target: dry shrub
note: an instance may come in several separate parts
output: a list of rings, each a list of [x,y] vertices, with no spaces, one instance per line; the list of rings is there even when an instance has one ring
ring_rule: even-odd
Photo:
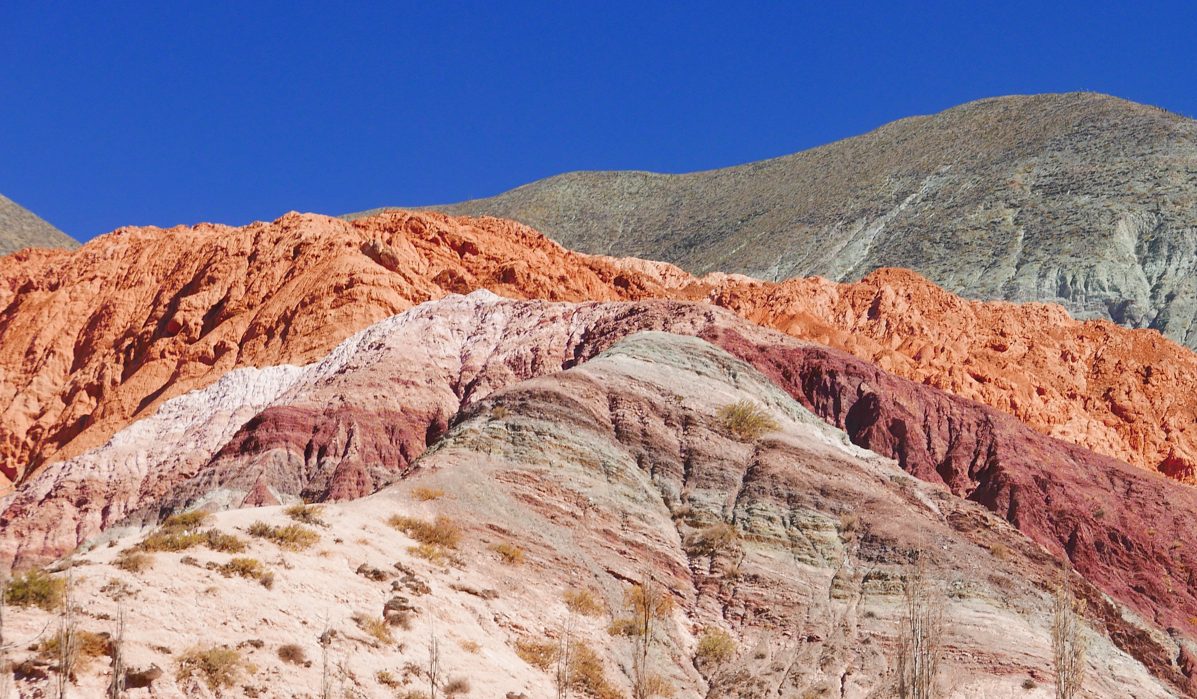
[[[381,670],[376,673],[375,678],[377,682],[381,685],[392,689],[396,689],[400,687],[401,683],[399,679],[395,677],[393,673],[385,670]]]
[[[282,527],[270,525],[259,521],[250,525],[248,532],[251,536],[267,539],[282,548],[293,551],[300,551],[311,547],[319,541],[319,534],[311,529],[297,524],[290,524]]]
[[[80,665],[85,666],[92,660],[108,654],[110,647],[110,640],[108,636],[84,630],[76,629],[71,632],[71,647],[75,661],[83,661]],[[41,657],[47,659],[59,659],[61,650],[62,634],[61,631],[37,644],[36,650]]]
[[[162,523],[161,528],[171,530],[185,530],[194,529],[207,523],[211,515],[198,510],[189,512],[176,514],[170,516]]]
[[[390,626],[385,619],[377,617],[372,617],[359,612],[353,614],[352,618],[359,628],[365,632],[381,644],[388,645],[394,642],[394,638]]]
[[[287,663],[298,665],[303,665],[307,660],[306,652],[302,647],[297,644],[286,644],[279,647],[277,654],[280,659]]]
[[[396,515],[387,520],[390,526],[401,531],[419,543],[446,548],[456,548],[462,538],[462,529],[451,519],[442,515],[436,517],[432,523],[416,518]]]
[[[204,543],[209,549],[220,552],[229,553],[240,553],[245,551],[247,547],[246,543],[238,537],[212,529],[204,533]]]
[[[273,587],[274,579],[274,574],[267,569],[260,561],[252,558],[239,557],[230,560],[216,569],[225,577],[236,576],[256,580],[269,590]]]
[[[695,653],[695,660],[700,666],[718,667],[734,658],[737,649],[735,641],[726,631],[716,628],[708,628],[700,638]]]
[[[568,672],[571,687],[583,695],[597,699],[624,699],[624,695],[607,679],[601,657],[589,646],[583,643],[574,643],[571,650]],[[539,641],[530,639],[522,639],[516,642],[516,654],[530,665],[545,672],[554,671],[560,652],[560,644],[552,640]]]
[[[672,684],[664,677],[658,674],[651,674],[644,680],[644,696],[649,697],[661,697],[668,699],[675,696],[676,691]]]
[[[180,529],[173,529],[162,528],[152,533],[139,543],[136,548],[142,551],[151,552],[178,552],[186,550],[198,545],[204,541],[204,537],[200,532]]]
[[[20,607],[34,606],[50,612],[62,605],[66,584],[64,580],[53,577],[41,569],[30,569],[24,573],[16,575],[9,581],[5,598],[7,603]]]
[[[508,543],[502,543],[495,546],[494,550],[505,564],[517,566],[524,562],[525,554],[524,550],[520,547],[516,545]]]
[[[449,560],[443,548],[425,544],[421,544],[407,549],[408,553],[431,562],[438,565],[443,565]]]
[[[723,406],[717,414],[725,430],[739,440],[747,442],[754,441],[769,432],[778,429],[779,425],[764,409],[752,401],[748,400],[743,400]]]
[[[643,584],[637,584],[625,593],[625,605],[631,613],[627,616],[615,618],[608,627],[608,634],[615,636],[637,637],[645,634],[646,627],[651,627],[654,620],[663,619],[669,616],[673,608],[673,599],[669,594],[661,592],[656,585],[647,587]]]
[[[573,647],[569,674],[573,688],[585,695],[597,699],[623,699],[624,695],[607,678],[602,661],[598,654],[588,645],[579,643]]]
[[[715,556],[735,544],[738,538],[738,532],[733,525],[726,523],[719,523],[703,529],[691,536],[686,544],[686,552],[692,556]]]
[[[473,654],[479,653],[481,649],[481,645],[475,641],[469,640],[459,641],[459,646],[468,653]]]
[[[559,647],[557,643],[552,641],[537,641],[529,639],[521,639],[516,642],[516,654],[523,660],[530,665],[546,672],[552,668],[558,657]]]
[[[423,502],[432,501],[439,499],[445,495],[444,489],[425,487],[417,487],[412,490],[412,496],[416,499]]]
[[[565,591],[563,595],[563,600],[569,610],[580,615],[590,617],[598,617],[605,613],[605,606],[594,592],[588,589],[578,588],[572,588]]]
[[[114,565],[120,569],[132,573],[139,573],[151,567],[153,563],[153,557],[150,555],[131,548],[123,550],[114,561]]]
[[[469,693],[471,689],[469,681],[465,678],[458,677],[450,679],[442,688],[446,697],[454,697]]]
[[[327,523],[323,520],[322,515],[324,510],[323,506],[301,503],[287,507],[284,511],[286,515],[297,522],[314,526],[327,526]]]
[[[178,657],[176,676],[178,680],[182,681],[194,678],[200,679],[213,691],[234,686],[245,673],[253,673],[256,669],[242,658],[237,650],[224,647],[204,647],[196,646],[186,651]]]

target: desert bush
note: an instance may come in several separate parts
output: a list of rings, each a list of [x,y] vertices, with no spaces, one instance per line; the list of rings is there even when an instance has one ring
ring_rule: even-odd
[[[524,550],[520,547],[516,545],[508,543],[501,543],[494,547],[495,552],[498,553],[503,562],[508,565],[520,565],[523,563],[525,556]]]
[[[738,532],[733,525],[721,522],[703,529],[691,536],[686,544],[686,552],[692,556],[714,556],[734,545],[738,538]]]
[[[643,685],[643,697],[660,697],[668,699],[676,695],[675,689],[671,683],[664,677],[658,674],[650,674],[645,679]]]
[[[470,684],[466,678],[456,677],[448,680],[442,688],[446,697],[454,697],[469,693],[471,689]]]
[[[749,400],[742,400],[724,406],[718,411],[718,416],[722,423],[724,429],[740,441],[755,441],[768,432],[778,429],[779,425],[765,410],[755,403]]]
[[[240,553],[245,551],[247,547],[246,543],[238,537],[234,535],[224,533],[214,529],[204,532],[203,537],[204,543],[209,549],[220,552],[229,553]]]
[[[196,646],[184,652],[178,657],[176,676],[178,680],[183,681],[195,678],[201,680],[213,691],[234,686],[244,673],[252,673],[255,669],[242,658],[237,650],[224,647],[206,647]]]
[[[297,665],[303,665],[307,660],[306,651],[299,644],[285,644],[280,646],[277,652],[279,658],[284,662]]]
[[[395,690],[401,686],[400,680],[392,673],[386,670],[380,670],[375,675],[376,681],[381,685]]]
[[[209,522],[210,514],[198,510],[189,512],[176,514],[170,516],[162,523],[161,528],[166,529],[185,530],[197,528]]]
[[[442,515],[436,517],[432,523],[416,518],[396,515],[387,520],[390,526],[401,531],[419,543],[446,548],[456,548],[460,542],[462,535],[461,528],[451,519]]]
[[[600,617],[605,611],[605,607],[596,594],[589,589],[577,588],[572,588],[565,591],[563,595],[563,600],[569,610],[578,614],[589,617]]]
[[[152,532],[135,547],[143,552],[178,552],[186,550],[198,545],[206,539],[200,532],[177,528],[164,528]]]
[[[110,639],[105,635],[79,629],[75,629],[70,632],[71,646],[76,658],[85,662],[108,654],[110,646]],[[36,648],[38,654],[42,657],[48,659],[55,659],[60,657],[62,638],[62,632],[60,631],[52,636],[40,642]]]
[[[34,606],[49,611],[56,609],[62,604],[65,592],[66,584],[64,580],[53,577],[41,569],[30,569],[24,573],[16,575],[8,583],[5,602],[20,607]]]
[[[153,556],[131,548],[122,551],[114,560],[114,565],[120,569],[128,572],[135,573],[143,572],[152,566],[153,562]]]
[[[473,654],[479,653],[481,649],[481,645],[475,641],[469,640],[459,640],[459,646],[468,653]]]
[[[551,641],[539,641],[528,639],[519,639],[516,643],[515,649],[518,656],[528,664],[543,671],[549,671],[558,658],[559,650],[558,643]]]
[[[596,699],[623,699],[624,695],[608,680],[600,657],[590,646],[579,643],[574,646],[570,663],[569,675],[572,687],[584,695]]]
[[[442,489],[426,487],[417,487],[412,490],[412,496],[416,499],[424,502],[437,500],[444,496],[446,492]]]
[[[257,521],[250,525],[248,532],[251,536],[266,539],[287,550],[298,551],[307,549],[319,541],[319,534],[309,528],[296,524],[291,524],[280,527]]]
[[[216,568],[223,576],[228,577],[236,576],[249,579],[256,580],[268,589],[273,588],[274,576],[260,561],[252,558],[236,557]]]
[[[394,642],[394,638],[390,626],[385,619],[378,617],[372,617],[363,613],[358,612],[353,614],[352,618],[359,628],[365,632],[381,644],[388,645]]]
[[[409,547],[406,551],[415,556],[427,560],[438,565],[442,565],[448,561],[448,556],[443,548],[426,544],[420,544],[413,547]]]
[[[283,511],[286,515],[297,522],[314,526],[327,526],[327,523],[323,520],[322,515],[324,510],[323,506],[299,503],[288,507]]]
[[[700,638],[695,653],[695,659],[698,664],[705,666],[717,667],[731,660],[736,655],[736,644],[732,638],[726,631],[716,628],[711,628],[706,630]]]

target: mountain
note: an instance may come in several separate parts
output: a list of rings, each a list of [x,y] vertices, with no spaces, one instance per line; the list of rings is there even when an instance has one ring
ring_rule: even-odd
[[[774,284],[719,273],[697,279],[668,264],[580,255],[566,250],[524,225],[492,219],[456,219],[437,214],[398,212],[348,222],[323,216],[296,214],[240,228],[207,225],[173,229],[124,229],[98,238],[71,255],[41,250],[0,261],[0,405],[0,469],[13,482],[46,464],[98,447],[130,422],[147,416],[165,400],[211,384],[234,368],[313,362],[355,331],[425,301],[486,288],[506,297],[569,301],[670,299],[708,302],[800,338],[840,348],[906,378],[933,385],[1012,414],[1036,430],[1173,477],[1192,480],[1197,470],[1197,356],[1151,331],[1131,331],[1107,322],[1071,320],[1059,307],[965,301],[908,272],[887,269],[845,286],[814,278]]]
[[[840,281],[855,280],[883,266],[910,268],[951,291],[970,298],[1058,302],[1079,318],[1107,318],[1128,326],[1153,328],[1192,348],[1197,340],[1197,122],[1164,110],[1098,94],[1073,93],[1002,97],[973,102],[933,115],[898,120],[867,134],[792,155],[724,169],[676,175],[641,172],[575,172],[540,180],[492,198],[433,208],[454,214],[489,215],[519,220],[578,251],[669,261],[695,273],[736,272],[771,280],[817,275]]]
[[[72,249],[78,247],[77,242],[50,224],[6,197],[0,194],[0,256],[26,248],[61,248]]]
[[[428,637],[440,633],[443,670],[483,696],[551,696],[552,662],[541,660],[567,627],[566,591],[586,590],[595,602],[569,629],[591,655],[582,696],[626,696],[633,644],[615,631],[629,591],[649,574],[671,602],[649,661],[675,697],[750,696],[768,686],[779,697],[892,695],[903,581],[918,564],[942,589],[951,696],[1046,696],[1050,682],[1051,595],[1064,549],[1077,563],[1076,595],[1088,601],[1090,692],[1165,698],[1190,689],[1192,596],[1163,592],[1162,558],[1184,567],[1197,564],[1197,550],[1179,530],[1147,535],[1142,527],[1197,512],[1197,491],[1036,434],[1006,415],[894,377],[840,352],[798,341],[701,304],[669,302],[546,303],[508,301],[484,291],[425,304],[369,326],[311,365],[238,370],[212,386],[170,401],[95,453],[43,470],[23,493],[20,509],[40,519],[4,513],[6,551],[76,529],[90,542],[75,556],[74,591],[89,609],[80,624],[91,633],[109,630],[125,595],[131,664],[175,669],[190,654],[224,646],[246,661],[235,684],[248,696],[291,697],[320,685],[322,652],[331,653],[338,682],[365,696],[393,696],[392,680],[413,690],[427,685]],[[931,448],[949,450],[955,474],[937,466],[923,447],[902,450],[903,464],[851,444],[861,440],[884,452],[897,448],[897,426]],[[158,525],[162,512],[263,506],[205,517],[201,539]],[[771,423],[758,435],[735,430],[723,410],[744,402],[760,407]],[[303,518],[314,542],[270,543],[268,527],[295,526],[289,517]],[[1083,505],[1125,486],[1155,510],[1110,497],[1104,517],[1089,515]],[[204,696],[177,670],[158,679],[158,692]],[[35,610],[8,614],[19,633],[34,634],[51,616]],[[720,658],[703,655],[699,639],[718,631],[732,644]],[[319,509],[286,507],[336,492],[357,499]],[[291,668],[277,651],[297,643],[311,663]],[[827,422],[842,405],[850,435]],[[91,669],[80,685],[101,687],[104,673]],[[1113,535],[1135,537],[1130,547],[1104,545]],[[977,493],[952,493],[977,478]]]
[[[352,221],[299,213],[242,227],[125,228],[71,251],[33,250],[0,258],[0,454],[8,487],[0,499],[0,571],[13,576],[3,621],[18,691],[48,695],[56,678],[54,588],[70,582],[72,618],[92,656],[110,652],[122,617],[130,681],[158,696],[304,696],[331,681],[342,695],[415,697],[430,681],[430,644],[440,650],[446,696],[551,696],[555,656],[569,634],[574,695],[620,699],[646,661],[660,696],[891,697],[901,665],[906,594],[923,589],[942,616],[942,692],[951,698],[1051,696],[1053,604],[1075,608],[1087,647],[1085,688],[1096,696],[1168,697],[1197,693],[1197,547],[1188,534],[1197,512],[1191,425],[1197,422],[1197,354],[1152,331],[1072,318],[1058,305],[965,301],[910,271],[883,268],[851,284],[816,278],[771,282],[717,272],[697,278],[667,263],[576,254],[519,222],[392,211]],[[646,583],[664,595],[647,660],[626,617]],[[98,695],[113,671],[96,660],[75,667],[72,689]]]

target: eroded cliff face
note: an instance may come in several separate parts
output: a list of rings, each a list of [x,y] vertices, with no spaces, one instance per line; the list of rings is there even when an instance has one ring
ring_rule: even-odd
[[[0,259],[0,450],[0,468],[7,479],[20,481],[27,471],[98,446],[130,422],[150,414],[167,399],[211,384],[234,368],[312,362],[354,332],[423,301],[485,287],[507,297],[578,301],[662,298],[706,301],[795,336],[842,348],[902,376],[934,385],[1015,415],[1037,430],[1177,478],[1194,479],[1197,356],[1151,331],[1129,331],[1109,323],[1073,321],[1057,306],[967,302],[910,273],[884,269],[850,285],[815,279],[772,284],[717,273],[696,280],[673,266],[639,260],[595,257],[571,253],[522,225],[493,219],[456,219],[434,214],[392,213],[350,222],[300,213],[241,228],[207,225],[169,230],[125,229],[97,239],[75,253],[37,250]]]
[[[98,542],[157,522],[164,513],[188,507],[221,508],[361,497],[390,484],[418,479],[442,453],[466,444],[469,458],[505,452],[505,440],[516,440],[519,463],[538,464],[537,449],[601,424],[622,446],[596,457],[588,444],[559,447],[581,467],[601,473],[629,459],[658,488],[670,511],[684,503],[705,517],[714,512],[742,521],[773,518],[741,502],[746,489],[758,488],[794,506],[844,499],[871,513],[875,497],[833,489],[779,491],[789,469],[818,462],[809,451],[828,448],[873,459],[846,441],[893,459],[899,468],[942,489],[923,505],[943,518],[939,525],[1001,553],[1015,529],[1039,546],[1026,553],[1038,571],[1051,571],[1066,557],[1093,587],[1087,589],[1091,620],[1109,633],[1118,647],[1173,684],[1185,685],[1193,668],[1182,662],[1197,631],[1197,583],[1181,571],[1197,570],[1197,548],[1185,533],[1197,514],[1197,489],[1037,433],[1007,414],[894,375],[841,351],[793,339],[706,304],[653,301],[594,303],[517,302],[478,292],[428,303],[369,327],[309,366],[237,370],[210,387],[180,396],[116,435],[107,445],[41,470],[2,503],[0,546],[4,561],[23,566],[52,560],[85,542]],[[690,409],[712,412],[745,396],[777,411],[794,399],[805,408],[783,413],[815,430],[791,452],[737,447],[708,420],[689,415]],[[566,371],[613,355],[640,366],[630,380]],[[486,426],[511,414],[535,415],[537,426],[505,431],[494,442]],[[797,547],[814,534],[788,531],[803,519],[794,511],[774,523]],[[666,393],[647,404],[616,391],[620,383]],[[555,492],[536,475],[511,473],[512,484]],[[905,527],[909,514],[887,510],[875,520]],[[627,503],[598,501],[593,506],[610,517]],[[806,410],[848,433],[846,438],[815,422]],[[993,517],[959,504],[950,494],[984,507]],[[653,569],[671,570],[669,560],[653,561]],[[574,522],[578,515],[570,509],[560,522]],[[735,496],[723,492],[742,480]],[[588,512],[585,499],[570,502]]]
[[[626,595],[646,578],[673,604],[658,620],[646,668],[679,697],[744,696],[804,697],[829,693],[855,699],[893,695],[904,582],[921,566],[944,615],[942,688],[948,697],[1047,697],[1051,691],[1049,590],[1058,577],[1055,559],[984,508],[904,473],[896,463],[856,447],[745,362],[701,339],[641,329],[673,323],[739,339],[758,332],[797,352],[801,344],[698,304],[517,304],[481,294],[419,307],[400,321],[383,321],[298,375],[265,377],[257,386],[293,381],[284,392],[303,402],[305,391],[363,390],[371,381],[379,401],[420,406],[426,397],[462,395],[468,404],[400,482],[371,496],[306,513],[317,542],[291,551],[250,535],[255,520],[278,526],[291,523],[280,507],[223,511],[201,526],[239,537],[247,549],[233,554],[203,548],[156,553],[136,571],[122,557],[142,536],[131,532],[75,556],[74,587],[84,631],[108,631],[124,599],[126,660],[134,669],[165,668],[153,685],[156,693],[205,696],[201,678],[176,676],[179,654],[195,644],[233,648],[256,669],[238,671],[233,689],[259,697],[299,697],[320,685],[325,652],[337,685],[372,698],[427,686],[430,639],[436,636],[445,679],[465,679],[477,696],[552,696],[554,666],[519,648],[556,646],[564,632],[591,657],[575,691],[600,696],[627,696],[632,676],[633,641],[611,631],[628,613]],[[1187,685],[1179,664],[1180,642],[1108,601],[1085,621],[1090,640],[1087,689],[1100,696],[1170,697]],[[742,400],[758,406],[775,424],[762,435],[732,431],[719,411]],[[451,543],[430,545],[387,525],[397,515],[459,530]],[[364,441],[383,438],[378,422],[342,414],[300,416],[290,424],[332,422]],[[292,451],[294,432],[252,428],[259,443],[243,456],[249,464],[265,450]],[[39,610],[9,613],[6,628],[29,634],[49,621]],[[271,584],[220,572],[236,558],[256,560]],[[101,692],[107,668],[96,662],[79,672],[79,691]],[[731,643],[722,657],[701,654],[699,640],[718,629]],[[563,600],[570,589],[592,595],[593,611],[572,614]],[[296,643],[310,663],[287,664],[278,651]],[[1134,646],[1142,662],[1118,647],[1131,634],[1160,644]],[[434,333],[429,348],[413,350],[405,332]],[[227,387],[203,409],[229,412]],[[1077,579],[1077,593],[1098,600],[1098,590]],[[27,691],[45,683],[26,673],[18,685]],[[369,631],[386,617],[398,620],[383,634]],[[269,487],[290,502],[285,481]],[[239,487],[213,480],[210,493]],[[468,336],[473,354],[454,356]],[[188,394],[162,408],[179,411]]]

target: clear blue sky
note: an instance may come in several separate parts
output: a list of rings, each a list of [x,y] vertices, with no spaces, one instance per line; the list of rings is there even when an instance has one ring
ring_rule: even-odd
[[[0,191],[82,240],[125,224],[242,223],[298,210],[336,214],[383,205],[440,203],[491,194],[566,170],[627,168],[674,172],[718,167],[792,152],[865,131],[897,117],[934,112],[971,99],[1002,94],[1078,90],[1102,91],[1192,115],[1197,113],[1197,3],[991,2],[866,3],[544,2],[293,3],[241,2],[33,2],[2,0],[0,4]]]

